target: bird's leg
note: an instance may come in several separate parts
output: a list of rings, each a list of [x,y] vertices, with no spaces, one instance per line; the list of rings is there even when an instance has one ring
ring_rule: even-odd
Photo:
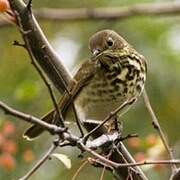
[[[117,132],[119,134],[119,138],[117,139],[121,139],[122,131],[123,131],[123,127],[122,120],[121,122],[118,116],[119,115],[116,115],[112,117],[105,125],[107,127],[108,131],[108,133]]]
[[[119,134],[119,137],[120,139],[123,131],[123,121],[118,117],[116,117],[116,123],[117,129],[115,130],[117,130]]]

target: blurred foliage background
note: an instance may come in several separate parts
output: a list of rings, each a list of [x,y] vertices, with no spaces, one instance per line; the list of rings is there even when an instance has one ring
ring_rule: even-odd
[[[180,33],[180,16],[162,17],[147,17],[137,17],[118,20],[94,20],[72,21],[41,21],[39,22],[48,39],[65,63],[71,70],[78,64],[89,57],[90,53],[88,47],[88,38],[96,31],[107,28],[113,29],[119,33],[142,54],[146,57],[148,66],[148,76],[146,84],[146,88],[155,111],[162,127],[167,136],[170,144],[174,149],[176,157],[180,158],[180,122],[179,118],[180,114]],[[0,28],[0,85],[0,99],[15,108],[24,112],[32,114],[39,117],[48,111],[52,106],[51,100],[46,87],[31,64],[27,52],[21,48],[12,46],[12,43],[15,39],[21,41],[21,37],[17,29],[13,26]],[[22,133],[28,124],[12,117],[6,116],[0,111],[0,179],[15,179],[25,174],[42,155],[50,145],[52,138],[46,134],[40,138],[33,142],[28,142],[22,138]],[[137,104],[126,114],[122,118],[124,121],[124,135],[131,133],[137,133],[139,138],[130,139],[127,143],[129,149],[137,160],[141,160],[145,158],[154,159],[167,159],[167,155],[154,129],[152,128],[150,116],[144,106],[142,97]],[[83,160],[78,157],[79,151],[74,148],[63,148],[58,151],[65,154],[71,158],[72,162],[72,167],[69,171],[57,160],[53,159],[42,166],[31,179],[37,180],[41,179],[48,180],[54,180],[59,179],[66,180],[71,179]],[[33,2],[33,9],[44,7],[59,8],[100,7],[120,7],[135,4],[153,2],[165,2],[165,0],[124,0],[120,1],[116,0],[93,0],[89,1],[85,0],[52,0],[39,0]],[[161,180],[168,179],[169,175],[169,166],[147,166],[143,168],[149,178],[155,180]],[[86,178],[92,179],[99,179],[103,169],[97,169],[87,165],[82,171],[78,177],[79,180]],[[106,172],[103,180],[112,179],[111,175]]]

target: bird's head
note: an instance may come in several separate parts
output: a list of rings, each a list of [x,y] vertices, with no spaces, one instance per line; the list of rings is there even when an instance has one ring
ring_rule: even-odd
[[[108,50],[108,49],[113,50],[120,50],[127,46],[127,43],[119,34],[112,30],[103,30],[98,32],[93,35],[92,36],[89,41],[89,46],[93,56],[96,56],[102,52]]]

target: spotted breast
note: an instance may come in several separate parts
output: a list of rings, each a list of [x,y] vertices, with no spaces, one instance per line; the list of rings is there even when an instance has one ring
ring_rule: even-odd
[[[126,101],[139,96],[143,89],[146,77],[146,64],[143,56],[137,53],[133,48],[126,47],[122,50],[116,51],[109,50],[105,51],[96,57],[95,61],[97,61],[97,71],[96,73],[89,83],[88,86],[84,87],[77,97],[75,102],[84,114],[84,119],[103,120],[109,113],[122,104]]]

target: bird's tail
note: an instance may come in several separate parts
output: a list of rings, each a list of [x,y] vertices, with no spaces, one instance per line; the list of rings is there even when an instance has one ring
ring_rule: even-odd
[[[39,136],[42,132],[43,134],[44,128],[42,127],[37,125],[33,125],[25,131],[23,135],[24,138],[28,140],[32,140]],[[43,121],[50,124],[52,123],[54,114],[54,110],[51,110],[51,111],[44,115],[41,119]]]

